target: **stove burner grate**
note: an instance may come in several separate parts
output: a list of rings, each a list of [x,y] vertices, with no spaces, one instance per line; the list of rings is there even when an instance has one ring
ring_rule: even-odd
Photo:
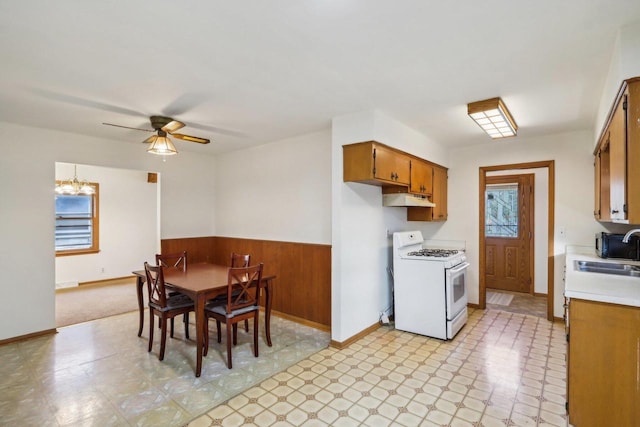
[[[420,250],[408,252],[407,255],[410,256],[415,256],[436,257],[447,257],[455,255],[459,252],[458,250],[442,249],[420,249]]]

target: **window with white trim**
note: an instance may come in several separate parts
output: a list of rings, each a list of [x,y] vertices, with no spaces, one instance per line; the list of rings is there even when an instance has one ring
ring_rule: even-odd
[[[95,190],[93,194],[55,194],[55,244],[56,256],[75,255],[91,253],[97,253],[99,249],[99,187],[97,183],[88,183]]]

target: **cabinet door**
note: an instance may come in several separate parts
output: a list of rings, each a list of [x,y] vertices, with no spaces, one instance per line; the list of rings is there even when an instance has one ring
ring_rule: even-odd
[[[448,182],[447,169],[438,167],[433,167],[433,188],[432,201],[437,205],[433,208],[433,221],[445,221],[447,218],[447,200]]]
[[[594,217],[597,221],[601,219],[601,164],[600,149],[594,158],[594,200]]]
[[[412,193],[426,195],[431,195],[433,190],[433,182],[432,178],[433,174],[433,168],[430,164],[413,159],[411,162],[411,173],[410,192]]]
[[[406,156],[383,147],[377,145],[374,146],[375,154],[374,164],[375,178],[381,180],[388,181],[393,183],[404,184],[408,185],[410,180],[410,159]]]
[[[569,310],[570,326],[568,364],[568,398],[569,420],[572,425],[583,427],[618,426],[640,426],[640,379],[637,374],[638,364],[640,357],[640,308],[599,302],[571,299]]]
[[[433,188],[431,200],[437,206],[433,207],[407,207],[407,221],[447,221],[447,169],[437,166],[433,166],[432,182]]]
[[[605,138],[594,158],[595,180],[594,216],[596,220],[605,221],[611,220],[610,199],[610,162],[609,139],[609,134],[607,133]]]
[[[627,106],[626,113],[627,127],[626,131],[627,143],[627,173],[626,190],[627,218],[630,224],[640,224],[640,80],[630,82],[626,91],[627,97]]]
[[[626,145],[626,94],[617,105],[611,120],[608,131],[609,135],[610,167],[609,173],[610,179],[610,216],[612,220],[627,220],[626,203],[626,158],[627,154]]]

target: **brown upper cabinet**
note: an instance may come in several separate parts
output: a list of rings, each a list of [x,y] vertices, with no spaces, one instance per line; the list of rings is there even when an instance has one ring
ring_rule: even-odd
[[[447,221],[447,199],[448,177],[448,169],[441,167],[434,167],[433,182],[433,187],[434,187],[432,200],[436,206],[432,210],[433,216],[432,221]]]
[[[597,220],[604,221],[611,221],[610,208],[610,161],[608,136],[600,145],[595,154],[594,166],[595,170],[594,212],[594,216]]]
[[[343,182],[357,182],[375,185],[382,187],[382,193],[410,193],[426,197],[437,205],[434,207],[407,207],[407,219],[413,221],[445,221],[447,217],[447,168],[377,142],[372,141],[343,145]]]
[[[432,165],[426,162],[415,159],[411,161],[411,169],[410,178],[411,176],[409,191],[411,193],[431,196],[433,192],[433,171],[434,169]]]
[[[407,207],[407,220],[412,221],[447,221],[447,199],[448,177],[448,169],[446,168],[434,165],[432,179],[433,189],[431,201],[435,204],[435,207],[426,208],[422,207]]]
[[[623,82],[610,111],[600,136],[594,155],[595,188],[594,213],[595,218],[601,221],[606,221],[635,224],[640,224],[640,76]]]
[[[395,185],[408,186],[410,182],[410,158],[406,155],[382,144],[372,141],[343,146],[343,153],[344,157],[343,166],[343,173],[344,181],[358,182],[381,186]]]

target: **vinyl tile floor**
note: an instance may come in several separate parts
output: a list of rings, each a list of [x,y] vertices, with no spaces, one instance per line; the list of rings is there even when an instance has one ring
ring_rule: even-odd
[[[234,369],[228,370],[224,364],[224,348],[210,348],[201,378],[193,375],[193,343],[178,337],[168,340],[164,362],[157,360],[157,341],[151,354],[146,352],[147,338],[136,336],[137,324],[136,314],[121,315],[64,328],[56,335],[0,346],[0,426],[19,426],[336,426],[566,426],[565,405],[565,342],[563,326],[538,317],[493,310],[471,310],[468,323],[453,340],[444,341],[395,330],[392,325],[382,327],[341,350],[328,347],[328,334],[275,317],[272,325],[274,345],[271,349],[261,342],[260,358],[254,359],[249,344],[251,334],[239,333],[240,344],[234,350]]]
[[[273,316],[271,326],[273,347],[267,347],[263,337],[259,342],[259,358],[254,358],[252,348],[253,334],[238,330],[238,345],[233,348],[233,370],[226,367],[226,343],[217,344],[215,336],[215,325],[212,321],[209,355],[204,358],[201,378],[194,377],[195,341],[184,339],[182,324],[176,320],[175,338],[167,338],[164,361],[159,361],[160,331],[156,329],[152,352],[148,353],[148,312],[143,337],[137,337],[138,315],[137,311],[59,328],[58,333],[0,346],[0,426],[162,426],[173,427],[183,426],[218,405],[328,346],[330,338],[329,333]],[[191,336],[196,334],[191,324]],[[261,314],[260,327],[264,324]]]
[[[505,291],[501,290],[492,289],[489,291],[501,294],[512,295],[513,297],[509,305],[493,304],[487,303],[487,308],[535,316],[545,318],[547,317],[547,296],[534,296],[526,293]]]
[[[229,426],[475,426],[568,426],[565,411],[566,370],[565,361],[566,344],[563,325],[533,316],[494,310],[472,310],[467,324],[453,340],[443,341],[396,330],[389,326],[382,327],[344,349],[326,348],[242,393],[190,423],[188,427]]]

